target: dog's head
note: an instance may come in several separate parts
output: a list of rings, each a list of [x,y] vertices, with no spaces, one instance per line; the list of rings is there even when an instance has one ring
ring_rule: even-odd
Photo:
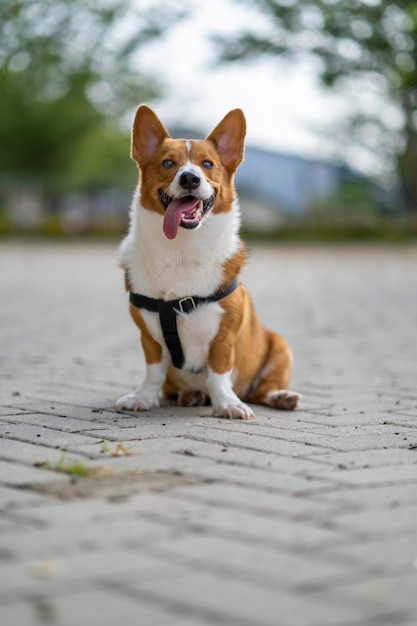
[[[132,133],[132,157],[137,163],[141,171],[141,202],[144,208],[160,213],[163,217],[163,231],[170,240],[177,236],[178,228],[192,229],[199,228],[210,213],[230,212],[235,197],[233,175],[243,158],[244,142],[246,127],[244,115],[240,109],[231,110],[205,140],[172,139],[156,115],[149,107],[143,105],[137,110]]]

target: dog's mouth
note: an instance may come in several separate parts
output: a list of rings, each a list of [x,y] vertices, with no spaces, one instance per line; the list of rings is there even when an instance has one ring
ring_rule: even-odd
[[[184,228],[191,229],[197,228],[201,222],[204,216],[213,206],[216,194],[215,192],[207,199],[203,200],[193,195],[188,195],[178,198],[171,197],[162,190],[159,190],[160,201],[165,210],[163,226],[163,231],[167,238],[174,239],[177,235],[178,229],[180,226]]]

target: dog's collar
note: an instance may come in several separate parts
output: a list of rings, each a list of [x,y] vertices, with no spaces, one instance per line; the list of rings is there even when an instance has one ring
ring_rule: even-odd
[[[224,298],[233,292],[238,286],[238,282],[236,278],[227,286],[206,297],[194,296],[189,296],[174,300],[155,299],[141,294],[130,292],[129,297],[130,303],[135,307],[158,313],[164,338],[172,359],[172,364],[177,368],[182,369],[184,365],[185,361],[184,355],[178,334],[177,325],[177,315],[181,313],[186,314],[193,312],[200,306],[218,301]]]

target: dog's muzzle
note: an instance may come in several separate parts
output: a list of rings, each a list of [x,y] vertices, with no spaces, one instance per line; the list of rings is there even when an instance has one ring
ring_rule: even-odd
[[[167,210],[168,206],[174,199],[174,197],[167,194],[161,189],[158,191],[161,203],[164,209]],[[203,215],[209,211],[212,207],[214,203],[216,196],[216,191],[210,197],[202,201],[202,213]],[[190,194],[182,197],[181,199],[185,200],[190,199],[190,200],[197,197]]]

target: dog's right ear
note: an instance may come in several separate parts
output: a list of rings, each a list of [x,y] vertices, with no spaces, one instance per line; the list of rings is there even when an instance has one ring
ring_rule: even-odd
[[[133,126],[131,148],[131,157],[137,162],[139,166],[153,155],[164,140],[170,136],[168,132],[163,125],[155,113],[147,105],[141,105],[137,110]]]

